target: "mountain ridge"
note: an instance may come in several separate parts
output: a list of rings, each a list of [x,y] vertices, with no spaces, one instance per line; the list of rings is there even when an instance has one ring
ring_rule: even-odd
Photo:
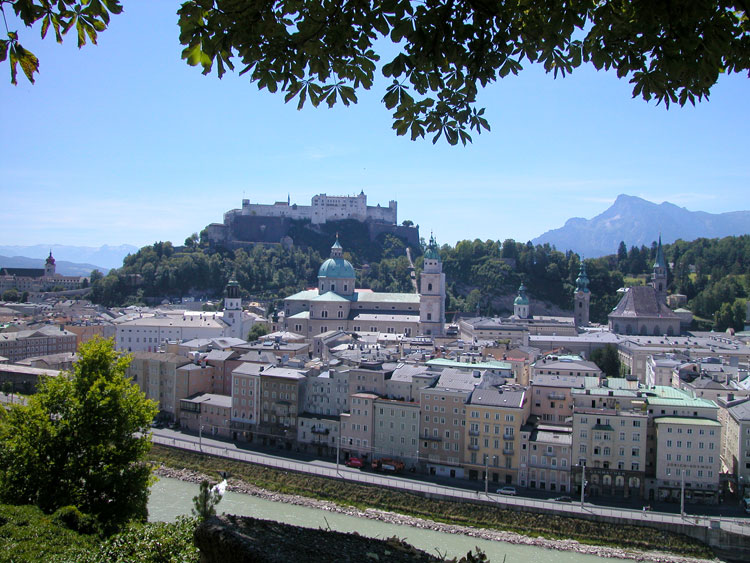
[[[0,255],[6,257],[36,259],[46,259],[51,250],[59,269],[61,261],[77,265],[91,266],[102,271],[121,267],[125,256],[138,252],[138,247],[129,244],[115,245],[104,245],[97,247],[54,244],[39,244],[26,246],[16,245],[0,245]],[[11,264],[1,263],[6,267]],[[79,275],[76,273],[63,275]],[[89,275],[90,271],[84,275]]]
[[[736,211],[714,214],[703,211],[692,211],[669,202],[653,203],[636,196],[620,194],[609,208],[591,219],[576,217],[568,219],[562,227],[550,230],[532,240],[534,244],[551,244],[561,251],[571,250],[587,257],[596,257],[616,253],[620,242],[624,241],[628,247],[644,245],[648,246],[660,236],[665,244],[679,239],[690,241],[699,238],[719,238],[750,233],[750,211]]]

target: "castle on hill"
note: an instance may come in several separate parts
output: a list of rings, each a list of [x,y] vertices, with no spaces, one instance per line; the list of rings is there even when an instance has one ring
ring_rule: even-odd
[[[397,202],[392,200],[385,208],[379,204],[372,206],[367,204],[367,196],[362,190],[358,196],[330,196],[326,194],[319,194],[312,197],[310,205],[291,204],[290,197],[285,201],[278,201],[272,204],[250,203],[249,199],[243,199],[241,208],[228,211],[224,214],[223,223],[213,223],[207,226],[206,230],[209,242],[214,246],[219,245],[232,249],[245,246],[249,243],[271,243],[292,244],[289,233],[293,221],[309,221],[313,229],[334,221],[354,220],[366,224],[372,241],[383,232],[394,234],[415,247],[419,242],[418,228],[410,226],[398,226],[397,221]]]

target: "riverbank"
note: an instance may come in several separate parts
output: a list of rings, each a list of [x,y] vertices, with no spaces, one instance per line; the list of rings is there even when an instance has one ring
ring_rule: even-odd
[[[459,534],[491,541],[497,541],[593,555],[600,557],[669,563],[706,563],[707,559],[661,552],[592,545],[569,539],[552,539],[539,536],[533,537],[513,532],[446,523],[374,508],[361,508],[337,503],[332,501],[313,498],[302,495],[269,490],[231,476],[228,480],[228,489],[234,492],[250,495],[270,501],[287,503],[332,512],[394,524],[410,526],[448,534]],[[180,469],[162,464],[155,467],[155,475],[177,479],[197,484],[204,479],[214,480],[201,471],[190,469]]]

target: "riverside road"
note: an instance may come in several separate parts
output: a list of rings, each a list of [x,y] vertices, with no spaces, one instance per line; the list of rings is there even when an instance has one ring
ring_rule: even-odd
[[[285,450],[251,450],[244,444],[193,435],[174,430],[154,428],[152,438],[153,443],[235,460],[286,470],[384,487],[411,492],[445,496],[457,501],[466,500],[492,502],[504,508],[519,507],[530,507],[555,511],[572,516],[587,514],[609,517],[630,518],[644,522],[658,522],[696,526],[719,526],[724,530],[750,537],[750,518],[744,516],[739,507],[718,507],[691,505],[686,506],[686,510],[720,510],[723,515],[687,514],[683,516],[662,511],[675,505],[658,506],[659,511],[645,511],[631,508],[608,506],[586,502],[583,507],[575,500],[570,503],[559,502],[526,496],[528,490],[518,489],[521,496],[511,497],[492,493],[499,485],[490,483],[489,495],[484,493],[484,482],[460,480],[461,484],[469,488],[452,486],[426,480],[423,475],[390,476],[349,468],[341,464]]]

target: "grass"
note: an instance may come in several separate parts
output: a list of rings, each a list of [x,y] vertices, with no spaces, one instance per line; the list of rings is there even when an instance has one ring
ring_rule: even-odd
[[[548,514],[523,512],[479,504],[431,499],[408,493],[311,475],[291,472],[158,446],[154,446],[149,455],[150,460],[177,469],[187,469],[213,475],[219,470],[229,471],[232,477],[267,490],[325,500],[362,509],[374,508],[445,523],[509,531],[528,536],[540,536],[550,539],[573,539],[585,544],[644,550],[655,550],[695,557],[712,558],[713,554],[707,546],[692,538],[647,527],[616,525]]]

